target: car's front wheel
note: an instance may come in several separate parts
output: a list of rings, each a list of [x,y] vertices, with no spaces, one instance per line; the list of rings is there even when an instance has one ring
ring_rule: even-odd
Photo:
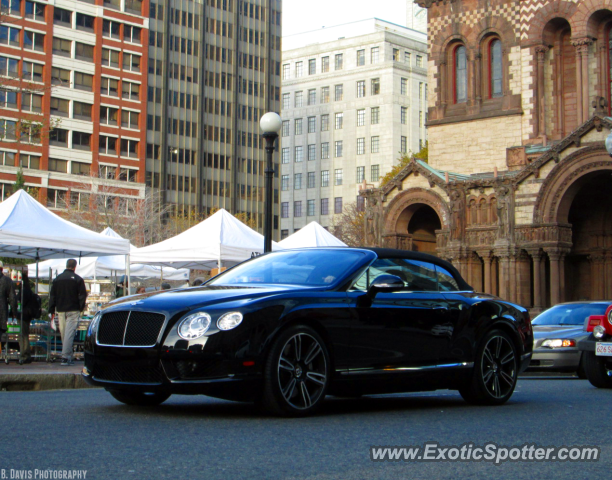
[[[479,346],[474,363],[474,368],[470,380],[459,391],[463,398],[470,403],[485,405],[500,405],[506,402],[513,394],[517,380],[519,360],[514,344],[507,334],[499,330],[493,330],[485,335]]]
[[[264,374],[264,386],[261,403],[266,410],[276,415],[289,416],[304,416],[313,413],[320,405],[324,399],[329,382],[330,372],[330,357],[325,343],[316,331],[306,325],[298,325],[289,328],[280,334],[272,345],[266,362]]]
[[[612,388],[612,366],[609,364],[610,360],[608,357],[604,357],[596,356],[594,352],[584,352],[583,354],[584,368],[587,378],[592,385],[598,388]]]
[[[108,390],[111,395],[117,400],[125,404],[135,406],[156,406],[164,402],[170,397],[171,393],[153,392],[130,392],[114,390]]]

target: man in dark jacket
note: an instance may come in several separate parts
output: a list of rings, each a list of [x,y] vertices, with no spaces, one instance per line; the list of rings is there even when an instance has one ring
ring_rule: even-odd
[[[17,303],[14,284],[10,277],[5,275],[2,273],[3,265],[0,260],[0,339],[3,333],[7,332],[7,321],[9,317],[9,305],[10,305],[13,317],[17,315]],[[0,350],[1,352],[1,345]]]
[[[49,312],[54,315],[57,311],[59,322],[59,326],[62,339],[62,361],[61,365],[73,365],[73,343],[80,316],[86,305],[87,293],[83,279],[75,273],[77,262],[73,259],[69,259],[66,264],[66,268],[64,272],[56,277],[52,284],[49,300]]]

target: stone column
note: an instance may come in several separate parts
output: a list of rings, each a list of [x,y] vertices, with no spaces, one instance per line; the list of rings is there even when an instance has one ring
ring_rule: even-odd
[[[544,64],[547,52],[550,49],[546,46],[538,46],[535,48],[537,59],[537,92],[536,101],[537,103],[536,108],[538,121],[536,125],[536,129],[535,136],[546,137],[546,115],[545,92],[545,73]]]
[[[492,294],[491,269],[491,259],[492,261],[491,254],[488,252],[481,255],[484,265],[484,276],[483,289],[485,293]]]
[[[510,295],[509,282],[510,256],[507,254],[499,255],[499,289],[498,296],[503,299],[508,300]]]
[[[550,289],[551,307],[559,303],[561,298],[560,293],[560,260],[561,256],[560,252],[556,251],[547,251],[550,262]]]
[[[589,84],[588,61],[589,46],[594,42],[589,38],[581,38],[583,39],[572,40],[572,44],[575,48],[576,58],[577,112],[578,125],[584,123],[589,117]]]
[[[512,255],[509,259],[509,271],[507,277],[509,292],[509,299],[513,302],[518,303],[518,298],[519,286],[518,284],[520,280],[518,270],[518,256]]]
[[[542,254],[540,250],[539,250],[529,252],[532,258],[533,262],[533,277],[532,281],[534,296],[533,301],[533,305],[534,309],[538,310],[542,310],[543,306],[542,295],[541,274],[541,264]]]

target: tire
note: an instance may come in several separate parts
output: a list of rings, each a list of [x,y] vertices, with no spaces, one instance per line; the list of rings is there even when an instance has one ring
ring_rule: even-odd
[[[576,373],[579,379],[587,379],[587,377],[585,369],[585,362],[584,357],[586,356],[582,353],[578,368]]]
[[[500,405],[505,403],[513,394],[517,381],[519,361],[517,352],[513,342],[507,334],[499,330],[494,330],[487,333],[481,341],[476,354],[472,376],[465,386],[459,389],[461,396],[469,403],[481,405]]]
[[[303,325],[298,325],[289,328],[281,333],[272,344],[264,369],[264,386],[260,405],[267,411],[278,416],[297,417],[306,416],[313,413],[319,408],[325,397],[329,382],[331,363],[327,347],[321,337],[310,327]]]
[[[585,373],[587,378],[592,385],[598,388],[605,388],[609,389],[612,388],[612,371],[606,366],[607,357],[597,357],[594,352],[588,352],[584,351],[583,356]]]
[[[164,402],[170,397],[171,393],[149,392],[131,392],[112,390],[108,390],[111,395],[117,400],[127,405],[136,406],[156,406]]]

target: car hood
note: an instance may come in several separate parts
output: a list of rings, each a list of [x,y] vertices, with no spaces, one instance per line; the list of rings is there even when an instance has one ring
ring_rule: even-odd
[[[543,326],[533,325],[534,339],[547,338],[574,338],[581,335],[587,335],[582,325],[578,326],[571,325],[571,326],[566,325],[556,326]]]
[[[221,302],[250,300],[288,292],[294,293],[299,292],[325,290],[321,288],[286,285],[263,285],[259,286],[206,286],[172,290],[123,297],[107,305],[105,309],[122,310],[128,309],[156,311],[188,310]]]

